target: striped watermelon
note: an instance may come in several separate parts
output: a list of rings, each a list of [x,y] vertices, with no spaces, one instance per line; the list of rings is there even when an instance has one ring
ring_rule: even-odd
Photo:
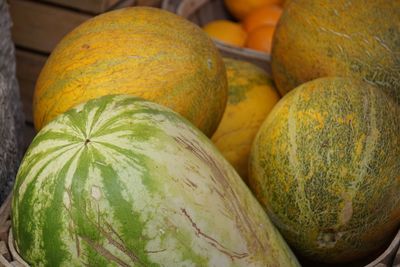
[[[59,116],[40,131],[27,152],[18,173],[14,191],[12,225],[17,248],[24,259],[34,266],[245,266],[298,266],[298,262],[263,210],[231,166],[204,135],[179,115],[162,106],[130,96],[114,95],[91,100]]]

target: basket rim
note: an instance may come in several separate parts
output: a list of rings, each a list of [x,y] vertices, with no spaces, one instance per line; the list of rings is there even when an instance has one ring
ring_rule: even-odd
[[[17,250],[14,244],[15,241],[14,240],[12,231],[11,226],[9,230],[8,240],[9,250],[14,260],[18,261],[22,266],[26,267],[30,267],[30,265],[24,261],[17,251]]]
[[[391,242],[385,251],[381,254],[374,260],[363,267],[373,267],[377,266],[388,258],[393,257],[393,259],[389,261],[389,264],[392,265],[392,261],[393,261],[396,254],[399,250],[400,246],[400,229],[399,229]]]
[[[172,4],[170,0],[163,0],[162,3],[161,8],[172,12],[186,19],[196,10],[206,4],[207,4],[208,0],[182,0],[176,4]],[[255,60],[270,61],[271,59],[271,54],[261,52],[253,49],[237,47],[225,43],[215,39],[211,38],[218,48],[222,50],[227,50],[227,52],[236,54],[239,56],[250,58]]]
[[[212,39],[218,48],[224,49],[229,51],[230,52],[235,53],[239,55],[254,59],[261,60],[270,61],[271,59],[271,55],[266,53],[243,47],[243,48],[230,45],[216,39],[212,38]]]

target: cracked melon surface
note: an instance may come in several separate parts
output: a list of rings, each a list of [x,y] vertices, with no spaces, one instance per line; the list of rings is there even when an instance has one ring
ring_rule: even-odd
[[[350,0],[323,1],[317,0],[292,0],[286,5],[275,32],[272,49],[272,60],[271,64],[273,77],[279,91],[283,95],[303,83],[321,77],[331,76],[352,77],[359,78],[378,87],[390,95],[400,104],[400,0],[376,0],[372,1]]]
[[[19,171],[15,185],[12,209],[12,227],[17,248],[24,259],[34,266],[212,266],[216,267],[229,266],[299,266],[296,259],[257,201],[234,170],[220,154],[207,137],[176,113],[162,106],[130,96],[104,96],[81,105],[57,117],[38,133],[26,154]]]
[[[302,85],[289,93],[275,106],[262,126],[253,144],[250,161],[250,186],[284,237],[294,250],[311,259],[328,262],[344,262],[363,257],[373,252],[389,242],[400,223],[400,108],[393,100],[380,90],[366,83],[353,81],[343,78],[321,78]]]

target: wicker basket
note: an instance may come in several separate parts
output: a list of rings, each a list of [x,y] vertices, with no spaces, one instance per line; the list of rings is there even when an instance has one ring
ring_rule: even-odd
[[[218,19],[230,19],[232,18],[225,8],[222,0],[164,0],[162,4],[162,8],[175,13],[191,21],[200,26],[202,26],[211,21]],[[234,47],[223,43],[215,39],[214,41],[217,47],[221,52],[223,56],[246,61],[256,64],[270,73],[270,55],[250,49]]]
[[[393,263],[393,267],[400,267],[400,247],[399,247],[396,254],[395,253],[395,257]]]
[[[0,209],[0,267],[30,267],[18,254],[15,248],[14,249],[14,244],[11,229],[10,213],[11,209],[11,201],[12,195],[10,194],[4,202]]]
[[[0,208],[0,267],[30,267],[19,255],[17,251],[14,246],[14,242],[11,229],[10,215],[11,207],[11,193]],[[400,267],[400,252],[399,248],[400,242],[400,231],[399,231],[389,246],[377,259],[365,266],[366,267]]]
[[[365,267],[385,267],[394,266],[394,258],[396,257],[397,260],[400,261],[400,259],[398,259],[400,251],[399,249],[400,241],[400,230],[399,230],[396,235],[395,237],[387,249],[376,259],[372,262],[366,265]],[[396,266],[399,267],[400,267],[400,266]]]

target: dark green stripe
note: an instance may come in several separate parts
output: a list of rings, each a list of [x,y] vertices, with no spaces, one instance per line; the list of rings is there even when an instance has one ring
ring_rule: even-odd
[[[112,165],[108,163],[107,157],[104,157],[100,151],[96,151],[95,156],[96,161],[106,164],[106,166],[98,164],[97,167],[102,173],[102,181],[104,185],[105,193],[107,199],[113,209],[114,220],[115,218],[121,226],[118,232],[123,242],[125,248],[130,251],[131,254],[137,257],[138,266],[160,266],[150,261],[146,252],[146,246],[148,241],[150,241],[149,237],[144,235],[144,230],[146,222],[140,219],[140,213],[131,209],[134,204],[131,200],[126,199],[122,196],[122,192],[126,191],[125,185],[119,181],[117,172],[114,169]],[[136,184],[141,177],[137,177],[131,176],[132,184]],[[111,220],[110,224],[113,225]]]
[[[42,160],[41,156],[33,159],[29,158],[23,160],[30,162],[18,175],[17,182],[14,188],[13,207],[17,207],[19,220],[17,221],[13,220],[13,231],[14,237],[18,244],[18,248],[22,255],[29,258],[24,258],[29,262],[42,261],[42,259],[35,259],[31,258],[31,248],[38,246],[38,240],[34,240],[33,232],[34,233],[42,228],[42,226],[34,224],[33,222],[37,221],[38,214],[33,213],[32,205],[35,203],[35,197],[38,197],[37,187],[35,188],[36,181],[42,176],[44,170],[52,164],[54,160],[64,156],[64,153],[75,148],[71,148],[66,151],[61,151],[50,160],[44,164],[35,177],[31,178],[25,190],[24,195],[20,195],[19,188],[28,176],[31,169],[36,163]],[[48,184],[54,182],[51,176],[48,176]],[[54,151],[57,149],[52,149],[49,151]],[[40,219],[38,223],[43,223]],[[48,199],[44,199],[45,202]]]
[[[64,231],[66,226],[62,216],[69,216],[65,212],[66,208],[63,203],[64,192],[70,190],[65,187],[67,174],[73,162],[80,151],[79,149],[65,164],[55,177],[51,177],[54,182],[47,190],[52,193],[51,205],[47,206],[43,213],[42,219],[43,223],[42,229],[43,245],[43,251],[46,262],[46,266],[61,266],[63,263],[68,262],[71,257],[69,250],[69,248],[64,245],[63,229]]]

